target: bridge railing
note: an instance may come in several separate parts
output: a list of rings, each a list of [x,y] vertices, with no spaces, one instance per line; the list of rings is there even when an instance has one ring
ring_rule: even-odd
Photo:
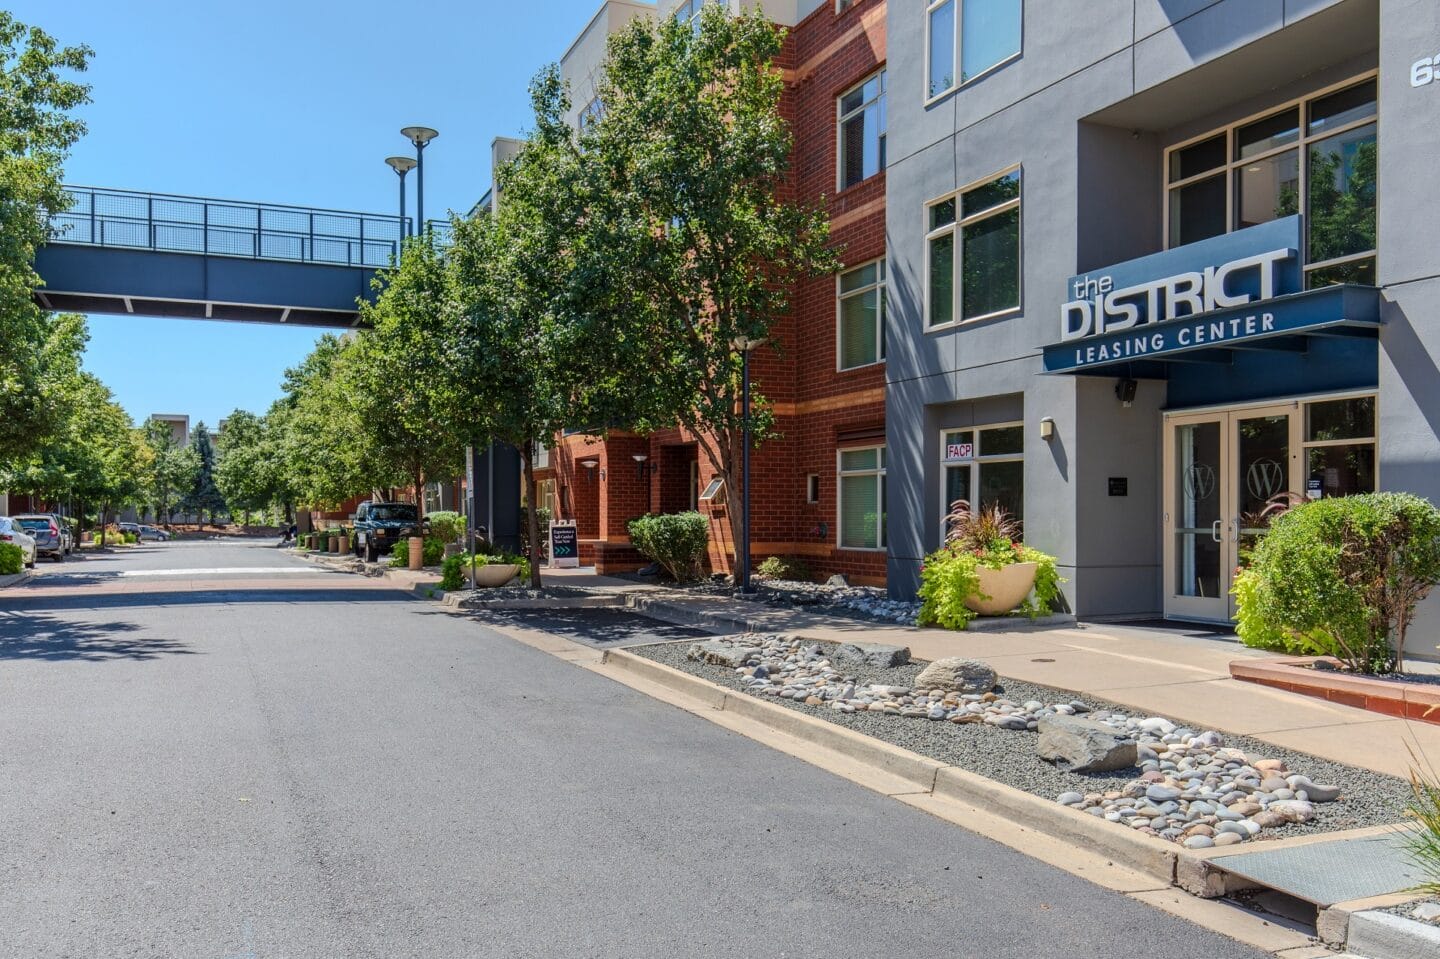
[[[409,228],[410,218],[278,205],[227,201],[91,187],[66,186],[72,206],[51,218],[51,242],[158,251],[206,254],[333,265],[381,267],[391,265]]]

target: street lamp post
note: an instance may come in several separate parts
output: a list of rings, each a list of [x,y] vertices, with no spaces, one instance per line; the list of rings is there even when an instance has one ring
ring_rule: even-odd
[[[403,245],[403,239],[405,235],[406,203],[405,178],[408,173],[418,165],[416,160],[403,156],[390,156],[384,161],[395,171],[399,180],[399,208],[400,224],[399,233],[400,241],[397,241],[397,260],[398,262],[400,249]]]
[[[742,354],[742,483],[741,536],[737,558],[739,591],[744,595],[752,592],[750,581],[751,565],[750,547],[751,535],[751,472],[750,468],[751,446],[750,353],[764,343],[764,339],[753,339],[740,334],[732,342],[732,346]]]
[[[430,128],[418,126],[409,126],[400,131],[416,148],[417,186],[417,210],[415,231],[417,235],[423,231],[424,227],[423,198],[423,152],[426,145],[440,134],[436,131]]]

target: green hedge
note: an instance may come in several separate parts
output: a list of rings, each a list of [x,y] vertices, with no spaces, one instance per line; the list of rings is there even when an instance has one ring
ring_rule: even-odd
[[[435,537],[425,537],[423,541],[422,554],[422,565],[426,567],[440,565],[443,558],[445,542]],[[403,568],[408,566],[409,560],[409,539],[405,538],[397,542],[392,548],[392,557],[389,565],[393,568]]]
[[[684,582],[699,578],[702,570],[702,562],[708,550],[709,520],[702,514],[692,511],[673,514],[649,515],[632,520],[628,526],[632,543],[640,553],[660,565],[675,581]]]
[[[1249,566],[1236,577],[1233,590],[1237,600],[1237,633],[1248,646],[1340,658],[1351,671],[1385,674],[1403,666],[1404,641],[1416,607],[1440,578],[1440,511],[1428,501],[1407,493],[1376,493],[1318,500],[1302,504],[1277,517],[1254,551]]]
[[[23,569],[24,553],[22,548],[14,543],[0,542],[0,575],[12,575],[20,573]]]
[[[452,511],[437,511],[429,514],[426,518],[428,522],[431,536],[439,539],[444,543],[453,543],[461,541],[465,532],[465,520],[459,513]]]

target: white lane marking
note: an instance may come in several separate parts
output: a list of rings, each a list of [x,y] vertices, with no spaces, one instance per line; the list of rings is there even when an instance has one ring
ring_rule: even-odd
[[[326,571],[309,568],[270,567],[229,567],[225,568],[196,568],[118,571],[118,575],[122,577],[205,575],[241,574],[301,574],[322,573]]]

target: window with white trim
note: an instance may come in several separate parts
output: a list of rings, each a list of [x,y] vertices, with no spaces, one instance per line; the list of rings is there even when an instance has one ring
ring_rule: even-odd
[[[937,97],[1018,56],[1022,49],[1023,0],[931,0],[926,9],[927,49],[927,99]]]
[[[549,468],[550,464],[550,449],[543,442],[535,444],[533,456],[533,469],[539,470]]]
[[[837,277],[837,314],[838,370],[848,370],[880,362],[885,359],[885,344],[887,304],[886,271],[885,261],[880,259],[844,272]]]
[[[1377,91],[1374,77],[1297,100],[1280,108],[1169,149],[1166,156],[1166,247],[1176,247],[1298,213],[1305,213],[1305,268],[1307,289],[1346,282],[1374,285],[1376,281]]]
[[[880,550],[886,547],[886,446],[844,449],[838,453],[838,487],[837,491],[838,541],[839,548]]]
[[[932,204],[927,208],[925,315],[927,329],[983,318],[1019,309],[1021,301],[1021,169],[1017,167],[994,178],[975,184]]]
[[[590,101],[581,111],[578,118],[579,130],[584,131],[599,121],[604,115],[604,106],[602,100],[597,96]]]
[[[694,21],[699,15],[703,7],[710,3],[717,2],[717,0],[685,0],[676,7],[674,14],[675,19],[685,22]]]
[[[886,71],[882,69],[841,96],[837,101],[838,125],[839,189],[846,189],[884,170],[886,157],[886,108],[885,103]]]
[[[998,504],[1016,521],[1023,524],[1024,512],[1023,422],[946,431],[942,436],[942,489],[941,517],[947,515],[958,501],[966,501],[974,511]]]

